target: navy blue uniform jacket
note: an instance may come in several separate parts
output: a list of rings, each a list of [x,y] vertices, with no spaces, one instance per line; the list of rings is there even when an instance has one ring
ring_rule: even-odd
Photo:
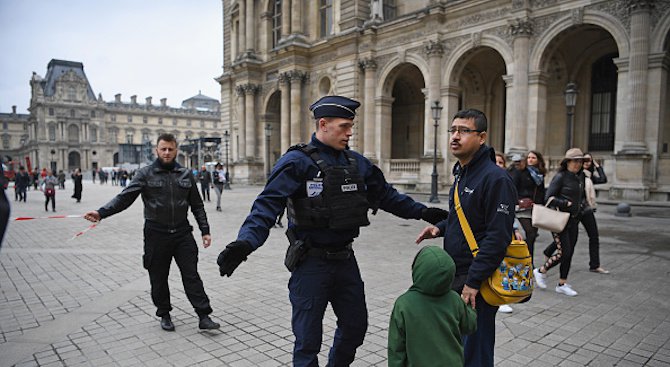
[[[300,150],[291,150],[282,156],[273,168],[265,187],[253,203],[251,210],[239,231],[237,239],[247,241],[256,249],[262,245],[268,237],[270,228],[274,225],[277,216],[285,207],[287,199],[300,191],[306,192],[306,182],[316,177],[319,172],[319,168],[311,158]],[[359,171],[364,180],[367,191],[372,191],[378,199],[380,208],[397,216],[408,219],[421,219],[421,213],[425,206],[409,197],[396,191],[385,179],[381,170],[360,154],[352,150],[348,151],[356,158]],[[352,240],[359,235],[359,228],[346,230],[318,229],[300,230],[297,234],[300,239],[311,239],[314,244],[326,247],[330,244],[339,244]],[[328,146],[319,141],[313,133],[310,144],[318,148],[320,156],[328,165],[348,165],[349,163],[344,153]],[[289,227],[294,225],[289,222]]]
[[[458,162],[454,167],[454,174],[459,182],[459,193],[460,201],[479,248],[478,256],[474,259],[463,233],[454,206],[454,189],[456,184],[451,188],[449,198],[449,215],[447,219],[437,224],[440,234],[444,236],[444,248],[451,256],[456,264],[456,276],[467,274],[466,285],[478,290],[482,282],[489,277],[500,264],[512,239],[515,205],[517,201],[517,193],[511,178],[506,171],[495,165],[495,150],[483,144],[470,162],[462,168]]]

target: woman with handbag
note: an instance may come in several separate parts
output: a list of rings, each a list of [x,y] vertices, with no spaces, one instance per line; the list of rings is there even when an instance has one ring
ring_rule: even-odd
[[[600,265],[599,250],[599,233],[595,217],[595,213],[597,204],[595,200],[596,196],[595,189],[593,185],[607,183],[607,178],[602,167],[595,161],[590,153],[584,153],[583,171],[585,175],[585,199],[583,203],[583,212],[581,216],[580,221],[586,231],[589,238],[589,271],[601,274],[609,274],[609,271],[605,269]],[[550,257],[557,248],[554,242],[544,250],[545,258]]]
[[[585,176],[583,172],[584,153],[578,148],[571,148],[566,153],[564,158],[561,162],[559,171],[552,180],[545,196],[547,203],[551,197],[553,203],[559,210],[570,214],[569,220],[563,230],[559,233],[552,233],[558,251],[551,255],[542,266],[534,270],[535,281],[538,287],[546,289],[546,271],[560,263],[560,269],[559,282],[554,291],[569,296],[574,296],[578,294],[567,282],[573,254],[578,235],[578,226],[583,210],[582,204],[585,199]]]
[[[516,213],[516,217],[519,221],[525,233],[527,243],[532,258],[534,252],[534,245],[538,233],[538,229],[532,225],[532,210],[534,204],[544,204],[545,191],[544,178],[546,171],[544,159],[540,153],[535,151],[530,151],[525,160],[521,155],[515,154],[512,159],[514,165],[510,172],[518,194],[518,203]]]

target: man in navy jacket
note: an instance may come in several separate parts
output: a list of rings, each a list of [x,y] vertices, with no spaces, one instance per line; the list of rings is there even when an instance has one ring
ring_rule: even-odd
[[[515,187],[508,173],[495,165],[495,150],[485,144],[487,132],[487,119],[481,111],[470,109],[457,112],[450,128],[450,150],[458,160],[454,167],[455,182],[450,192],[448,219],[426,228],[418,235],[417,243],[429,238],[444,236],[444,248],[452,257],[456,264],[456,275],[451,288],[461,294],[462,299],[477,310],[477,332],[464,338],[465,366],[493,366],[493,361],[495,338],[495,317],[498,307],[487,304],[479,293],[480,286],[502,262],[513,232],[514,211],[517,195]],[[454,204],[454,189],[457,185],[464,214],[471,227],[479,249],[478,255],[474,259],[461,228]]]

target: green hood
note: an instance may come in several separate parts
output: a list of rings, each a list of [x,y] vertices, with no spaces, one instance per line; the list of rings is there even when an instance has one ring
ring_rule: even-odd
[[[427,246],[419,251],[414,260],[412,267],[412,274],[413,284],[410,290],[414,290],[427,295],[438,296],[446,294],[451,288],[455,273],[455,264],[452,258],[442,248],[434,246]]]

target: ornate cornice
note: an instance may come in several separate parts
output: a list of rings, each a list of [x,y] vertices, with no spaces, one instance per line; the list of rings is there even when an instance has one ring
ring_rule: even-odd
[[[281,85],[284,84],[289,84],[290,82],[290,73],[288,72],[283,72],[279,74],[277,79],[279,84]]]
[[[435,56],[437,57],[441,57],[444,53],[444,49],[443,45],[439,42],[437,41],[431,40],[424,46],[424,50],[429,57]]]
[[[531,19],[525,18],[527,19],[516,19],[510,26],[510,32],[512,36],[532,36],[534,27],[533,23]]]
[[[651,11],[654,7],[654,0],[628,0],[627,4],[628,8],[631,13],[637,11]]]
[[[370,57],[368,58],[360,59],[358,64],[361,70],[365,71],[366,70],[376,70],[378,66],[375,58]]]
[[[254,95],[260,91],[261,90],[261,86],[259,85],[248,83],[242,86],[244,90],[245,94],[250,95]]]
[[[288,72],[291,83],[298,82],[296,83],[301,83],[307,80],[308,76],[306,72],[298,70],[292,70]]]

